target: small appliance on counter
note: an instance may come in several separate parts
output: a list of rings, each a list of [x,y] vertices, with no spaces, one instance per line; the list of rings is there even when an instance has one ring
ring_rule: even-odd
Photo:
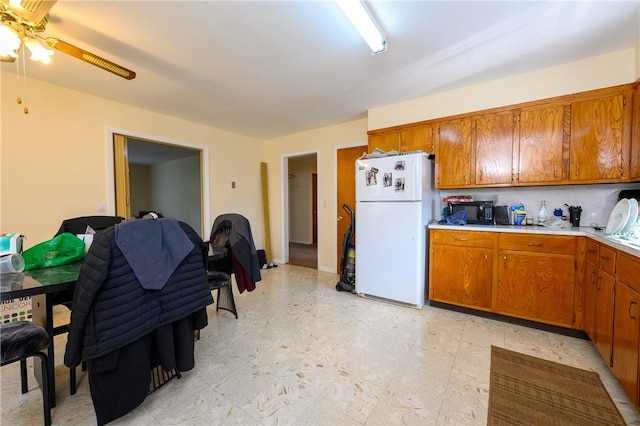
[[[495,206],[494,209],[495,225],[510,225],[510,207],[506,205],[501,205],[499,206]]]
[[[581,206],[568,206],[569,211],[570,223],[571,223],[573,227],[579,227],[580,225],[580,219],[582,210]]]
[[[494,205],[493,201],[468,201],[454,202],[450,201],[448,204],[448,215],[450,216],[462,210],[466,211],[467,224],[490,225],[494,225]]]

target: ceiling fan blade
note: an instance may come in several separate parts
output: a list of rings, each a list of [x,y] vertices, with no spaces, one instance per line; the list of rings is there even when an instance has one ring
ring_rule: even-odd
[[[128,80],[132,80],[136,77],[136,73],[132,71],[80,48],[65,42],[56,38],[49,37],[44,40],[50,47],[93,65],[117,75]]]

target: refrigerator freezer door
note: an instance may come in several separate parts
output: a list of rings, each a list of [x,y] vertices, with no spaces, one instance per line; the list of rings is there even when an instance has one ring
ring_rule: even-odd
[[[414,201],[422,199],[425,186],[423,174],[426,170],[427,156],[423,153],[393,156],[361,160],[357,160],[355,165],[356,173],[356,201]]]
[[[425,228],[422,222],[422,202],[404,202],[400,203],[386,202],[379,203],[357,202],[356,231],[356,292],[361,295],[376,296],[413,305],[421,309],[425,299],[425,273],[424,269],[425,247]]]

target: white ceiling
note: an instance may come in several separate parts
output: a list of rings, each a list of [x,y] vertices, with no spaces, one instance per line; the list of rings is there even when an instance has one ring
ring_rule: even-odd
[[[89,1],[59,0],[52,10],[45,35],[57,37],[134,70],[138,76],[130,82],[58,52],[50,65],[29,63],[26,70],[28,76],[139,107],[256,138],[267,139],[365,117],[368,109],[422,96],[636,46],[640,41],[640,1],[368,1],[368,5],[387,37],[388,52],[374,56],[332,1]],[[2,69],[15,71],[16,64],[2,63]]]

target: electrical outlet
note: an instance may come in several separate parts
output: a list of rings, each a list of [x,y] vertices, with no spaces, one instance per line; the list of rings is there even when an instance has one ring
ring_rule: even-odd
[[[106,203],[103,201],[101,201],[97,203],[97,208],[98,212],[105,212],[106,208]]]

